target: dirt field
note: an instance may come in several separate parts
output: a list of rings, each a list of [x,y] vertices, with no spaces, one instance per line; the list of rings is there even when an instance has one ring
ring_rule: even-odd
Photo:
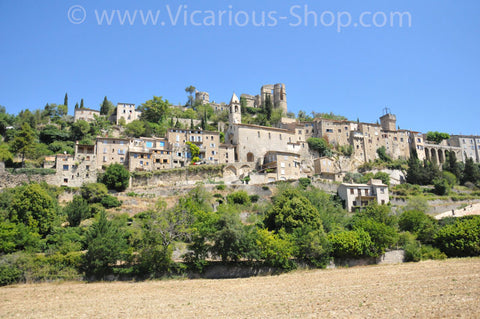
[[[308,317],[333,318],[378,318],[450,318],[454,317],[480,318],[480,258],[377,266],[359,267],[347,269],[300,271],[278,276],[228,280],[173,280],[136,283],[124,282],[87,284],[83,283],[71,283],[20,285],[0,288],[0,317],[5,318],[189,318],[197,317],[248,318],[303,318]]]

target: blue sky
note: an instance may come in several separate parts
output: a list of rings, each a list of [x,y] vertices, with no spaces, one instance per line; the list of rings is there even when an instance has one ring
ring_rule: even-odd
[[[90,1],[74,0],[52,1],[0,0],[0,102],[11,114],[26,108],[43,108],[47,102],[61,104],[65,93],[69,94],[70,114],[74,104],[84,97],[85,107],[98,108],[105,95],[113,102],[128,102],[140,104],[156,95],[162,96],[174,104],[186,102],[185,87],[191,85],[208,92],[212,100],[228,102],[233,92],[257,94],[262,84],[286,83],[288,111],[331,112],[367,122],[375,122],[387,106],[397,117],[397,124],[402,128],[425,132],[435,130],[458,134],[480,134],[478,123],[480,116],[480,4],[479,0],[371,1],[308,0],[300,1],[192,1],[164,0],[148,1],[104,0]],[[399,20],[390,19],[391,12],[408,12],[411,18],[410,27],[406,18],[399,27]],[[151,19],[143,23],[149,9],[154,18],[159,11],[156,26]],[[123,20],[128,9],[131,19],[136,11],[135,20]],[[260,25],[263,12],[266,16],[265,25]],[[220,25],[220,11],[225,11]]]

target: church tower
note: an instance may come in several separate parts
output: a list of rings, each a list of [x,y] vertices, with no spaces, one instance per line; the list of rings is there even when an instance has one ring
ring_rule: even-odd
[[[234,92],[231,99],[231,100],[229,104],[229,120],[230,124],[241,124],[241,108],[240,101],[236,94]]]

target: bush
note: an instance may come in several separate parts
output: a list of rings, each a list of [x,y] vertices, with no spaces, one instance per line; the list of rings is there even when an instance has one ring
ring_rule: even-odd
[[[21,270],[14,264],[11,263],[11,260],[8,260],[10,256],[3,256],[1,261],[0,259],[0,286],[3,286],[19,282],[22,274]]]
[[[265,185],[263,185],[262,188],[262,190],[267,191],[269,190],[269,187]]]
[[[106,208],[109,209],[109,208],[113,208],[121,206],[122,202],[115,197],[110,195],[109,195],[102,198],[100,203]]]
[[[308,178],[299,178],[299,185],[302,189],[306,189],[307,187],[311,185],[311,180]]]
[[[253,203],[256,203],[259,199],[260,198],[259,195],[255,194],[253,195],[248,196],[250,197],[250,201]]]
[[[441,196],[444,195],[448,194],[449,190],[450,190],[450,186],[447,181],[446,179],[442,178],[440,179],[435,179],[433,180],[434,188],[434,193]]]
[[[112,164],[108,166],[105,173],[101,179],[102,183],[106,185],[108,189],[119,191],[123,191],[128,188],[129,184],[130,174],[128,170],[122,165],[117,163],[118,164]]]
[[[87,219],[91,217],[91,210],[87,202],[82,196],[76,195],[70,203],[65,206],[64,212],[67,216],[67,220],[71,227],[76,227],[80,224],[82,220]]]
[[[220,184],[216,186],[216,189],[219,190],[225,190],[226,189],[226,185],[222,184]]]
[[[345,231],[334,233],[329,234],[329,240],[332,246],[332,253],[334,257],[343,258],[356,258],[370,256],[375,256],[374,252],[374,245],[371,239],[369,234],[364,230],[358,229],[359,230]]]
[[[294,249],[293,245],[291,241],[285,238],[285,234],[276,234],[265,229],[257,229],[257,239],[256,241],[259,251],[260,258],[263,260],[266,265],[283,269],[288,270],[296,268],[296,266],[292,259],[293,255]]]
[[[450,257],[461,257],[476,256],[480,255],[480,217],[478,216],[470,217],[460,218],[453,224],[447,224],[438,231],[434,237],[435,242],[435,246],[439,248],[445,254]]]
[[[100,203],[103,197],[108,196],[108,190],[106,186],[104,184],[100,183],[91,183],[87,184],[84,184],[81,188],[81,194],[84,199],[90,204],[95,203]]]
[[[428,215],[420,211],[413,210],[411,211],[406,211],[401,214],[398,222],[400,230],[404,231],[408,231],[416,235],[421,242],[426,243],[433,243],[433,238],[438,227],[435,219]]]
[[[234,192],[228,195],[227,196],[227,202],[231,204],[235,204],[246,205],[250,204],[251,202],[250,198],[247,192],[242,190],[243,191],[240,191]]]

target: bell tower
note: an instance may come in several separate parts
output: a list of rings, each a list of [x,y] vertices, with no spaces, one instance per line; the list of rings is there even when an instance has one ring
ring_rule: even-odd
[[[229,104],[229,120],[230,124],[241,124],[241,106],[240,101],[236,94],[234,92],[231,99],[231,100]]]

